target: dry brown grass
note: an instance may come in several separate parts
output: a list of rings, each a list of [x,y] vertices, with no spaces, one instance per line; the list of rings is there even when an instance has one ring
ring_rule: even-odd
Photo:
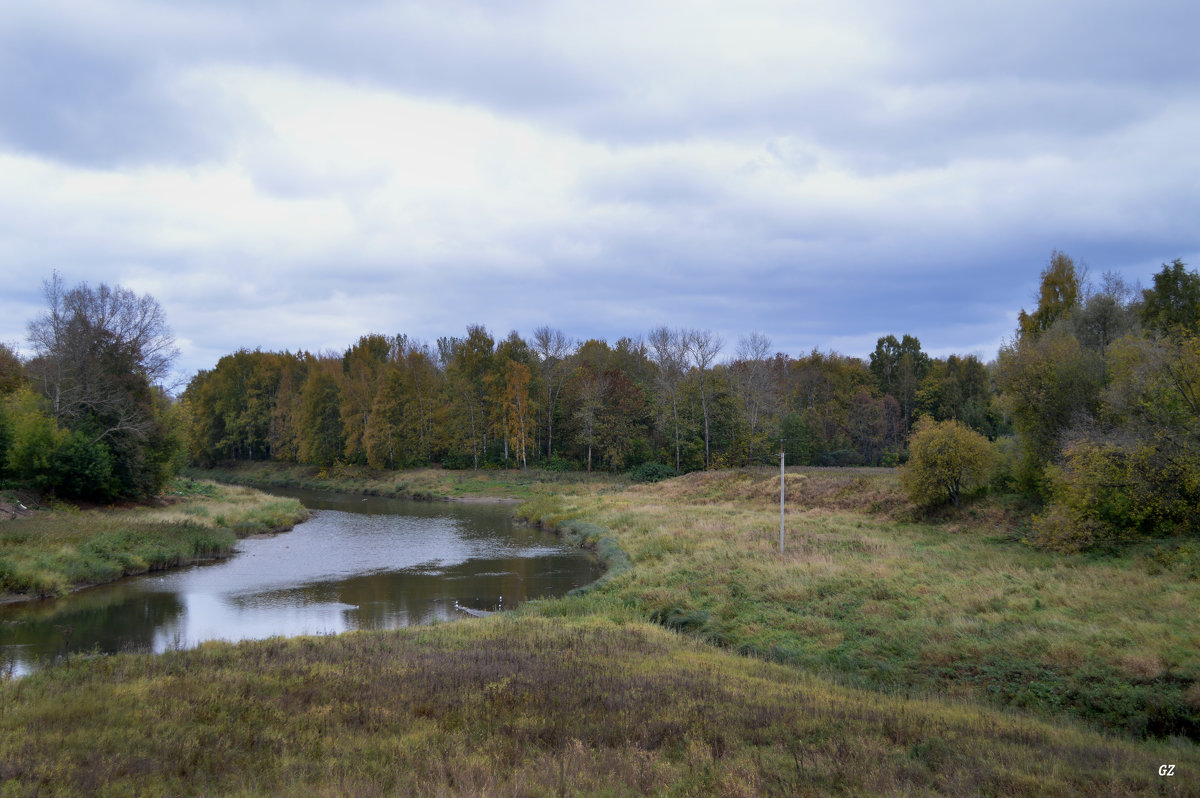
[[[909,511],[910,506],[900,490],[898,472],[894,469],[856,469],[794,467],[787,469],[785,483],[785,505],[794,510],[815,509],[872,513],[892,518]],[[728,502],[778,505],[779,489],[779,471],[771,468],[753,468],[731,471],[716,471],[695,473],[663,483],[657,491],[653,486],[647,491],[659,496],[701,504]]]
[[[1200,681],[1196,681],[1184,692],[1184,700],[1187,705],[1193,709],[1200,710]]]
[[[1154,653],[1136,652],[1121,656],[1118,661],[1125,673],[1133,679],[1145,681],[1152,681],[1161,677],[1168,671],[1160,656]]]

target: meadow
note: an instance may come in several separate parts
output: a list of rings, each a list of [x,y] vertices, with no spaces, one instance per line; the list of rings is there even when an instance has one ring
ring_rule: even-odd
[[[1200,765],[1196,725],[1200,712],[1200,590],[1188,555],[1171,546],[1076,556],[1041,552],[1022,542],[1022,514],[997,499],[983,499],[935,518],[917,516],[899,493],[893,471],[799,468],[788,473],[787,550],[778,552],[778,473],[764,470],[702,472],[651,485],[579,474],[422,472],[325,474],[352,492],[426,490],[430,498],[479,495],[525,497],[518,513],[604,552],[613,565],[601,582],[560,599],[530,602],[513,612],[421,628],[203,647],[157,656],[82,657],[0,687],[0,794],[244,794],[697,795],[1062,795],[1195,794]]]

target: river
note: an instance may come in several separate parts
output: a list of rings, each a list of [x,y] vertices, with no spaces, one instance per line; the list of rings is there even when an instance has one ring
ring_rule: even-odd
[[[528,599],[562,595],[599,577],[603,567],[588,553],[566,545],[555,535],[512,522],[510,506],[499,504],[420,502],[270,488],[271,493],[299,498],[314,516],[289,532],[240,540],[234,556],[216,562],[130,578],[56,599],[0,607],[0,674],[22,675],[73,652],[161,651],[193,647],[206,640],[240,640],[311,634],[333,634],[355,629],[388,629],[464,617],[459,607],[487,611],[513,608]]]

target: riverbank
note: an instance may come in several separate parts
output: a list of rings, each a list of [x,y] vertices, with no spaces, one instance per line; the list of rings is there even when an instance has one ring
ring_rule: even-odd
[[[625,476],[599,473],[545,471],[540,469],[516,470],[452,470],[428,468],[399,471],[379,471],[359,466],[335,466],[330,468],[273,462],[253,461],[228,464],[207,469],[191,468],[187,472],[191,477],[224,483],[262,487],[294,488],[423,501],[517,502],[527,500],[554,488],[570,493],[598,488],[611,489],[628,486],[630,482]]]
[[[287,530],[307,517],[307,511],[295,500],[274,497],[246,487],[222,486],[212,482],[184,479],[176,480],[157,506],[81,510],[64,504],[0,524],[0,604],[62,595],[129,576],[228,556],[240,536]]]
[[[770,471],[708,471],[645,487],[570,475],[506,486],[510,474],[480,473],[494,496],[524,490],[523,518],[617,547],[629,560],[584,594],[531,602],[488,618],[398,631],[224,645],[154,657],[82,658],[0,687],[0,701],[13,708],[0,720],[0,778],[34,793],[38,784],[64,785],[60,791],[274,793],[304,790],[321,794],[942,794],[1055,795],[1189,794],[1200,772],[1200,756],[1192,731],[1199,700],[1197,652],[1200,594],[1185,568],[1135,552],[1086,557],[1045,554],[1023,546],[1002,504],[980,502],[932,523],[915,522],[889,471],[789,470],[787,551],[778,553],[778,476]],[[33,740],[24,732],[34,722],[47,733]]]

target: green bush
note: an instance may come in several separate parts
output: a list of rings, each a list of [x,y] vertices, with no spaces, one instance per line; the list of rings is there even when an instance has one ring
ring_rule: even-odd
[[[470,454],[452,453],[447,453],[441,460],[440,464],[443,469],[450,470],[462,470],[471,469],[474,464],[473,458]]]
[[[21,390],[9,398],[7,412],[11,429],[11,440],[7,454],[7,467],[9,472],[18,479],[27,480],[39,490],[53,485],[51,474],[54,464],[54,453],[66,438],[66,434],[49,414],[45,401],[28,390]]]
[[[630,480],[638,483],[652,483],[678,476],[678,472],[671,466],[659,463],[643,463],[631,469],[628,473]]]
[[[1043,547],[1061,551],[1075,551],[1099,545],[1149,538],[1164,538],[1193,534],[1200,525],[1200,511],[1197,507],[1197,498],[1200,494],[1200,465],[1194,452],[1179,449],[1163,451],[1150,442],[1124,443],[1091,440],[1085,438],[1065,446],[1062,466],[1050,466],[1046,473],[1051,489],[1051,501],[1045,512],[1034,518],[1035,542]]]
[[[910,455],[908,463],[901,471],[901,483],[910,500],[920,506],[931,506],[948,501],[957,507],[963,494],[985,484],[990,474],[995,455],[992,446],[985,437],[956,420],[936,422],[923,416],[914,428],[910,441]]]
[[[55,450],[49,478],[56,491],[65,496],[102,501],[107,501],[117,497],[117,492],[113,474],[112,456],[103,442],[93,440],[78,430],[69,434]]]

